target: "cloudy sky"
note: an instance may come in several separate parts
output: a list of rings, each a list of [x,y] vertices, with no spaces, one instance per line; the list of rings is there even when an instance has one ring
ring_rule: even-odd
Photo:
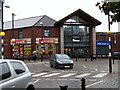
[[[12,19],[12,13],[14,13],[17,15],[13,18],[18,19],[19,19],[31,17],[43,15],[46,15],[58,21],[59,20],[73,12],[80,8],[81,9],[90,15],[102,22],[102,24],[101,25],[96,27],[96,31],[101,32],[107,32],[108,30],[107,16],[105,16],[103,12],[102,14],[101,12],[95,5],[98,1],[102,1],[100,0],[5,0],[4,6],[9,4],[10,8],[4,8],[4,21],[11,21]],[[118,23],[111,25],[111,31],[113,32],[117,32],[118,30]]]

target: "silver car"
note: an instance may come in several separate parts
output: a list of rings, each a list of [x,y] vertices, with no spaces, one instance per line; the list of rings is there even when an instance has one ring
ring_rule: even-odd
[[[5,59],[0,59],[0,90],[35,90],[34,85],[32,81],[32,76],[28,68],[23,61],[15,60],[7,59],[9,60]]]
[[[53,54],[50,60],[50,65],[51,67],[55,67],[55,68],[69,66],[72,70],[73,66],[73,61],[68,55],[64,54]]]

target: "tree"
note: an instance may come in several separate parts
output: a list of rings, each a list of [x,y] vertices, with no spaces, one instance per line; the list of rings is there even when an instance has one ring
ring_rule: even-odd
[[[105,15],[110,15],[111,22],[109,23],[112,24],[114,22],[120,22],[120,1],[118,2],[109,2],[105,1],[107,2],[103,1],[101,2],[97,2],[96,6],[102,11],[100,12],[104,12],[105,14]],[[111,11],[112,14],[111,15],[110,14]]]

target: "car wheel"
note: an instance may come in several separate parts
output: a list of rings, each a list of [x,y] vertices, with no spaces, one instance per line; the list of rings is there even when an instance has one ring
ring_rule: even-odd
[[[56,62],[55,67],[57,70],[58,68],[58,64]]]
[[[73,65],[71,65],[70,68],[71,70],[73,67]]]
[[[35,90],[35,87],[32,85],[28,86],[29,87],[25,90]]]
[[[51,65],[50,63],[50,67],[53,67],[52,63]]]

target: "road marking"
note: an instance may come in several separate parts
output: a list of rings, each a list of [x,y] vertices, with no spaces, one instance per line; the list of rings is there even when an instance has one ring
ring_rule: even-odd
[[[100,78],[108,74],[106,73],[100,73],[92,77],[96,78]]]
[[[75,73],[70,73],[68,74],[66,74],[58,77],[67,77],[77,74]]]
[[[91,82],[95,81],[94,82],[98,80],[96,79],[88,79],[85,81],[93,81]]]
[[[58,71],[50,71],[53,72],[60,72]]]
[[[34,84],[38,82],[40,79],[37,79],[34,83]]]
[[[38,77],[46,74],[48,73],[42,73],[38,74],[32,75],[32,77]]]
[[[81,81],[81,79],[69,79],[72,81]]]
[[[87,76],[91,74],[92,73],[83,73],[85,74],[81,74],[76,76],[75,77],[79,78]]]
[[[86,88],[87,88],[96,84],[98,84],[104,81],[102,80],[100,81],[86,86]]]
[[[59,73],[55,73],[51,74],[43,76],[41,77],[49,77],[61,74]]]
[[[61,81],[66,81],[68,79],[55,79]]]

